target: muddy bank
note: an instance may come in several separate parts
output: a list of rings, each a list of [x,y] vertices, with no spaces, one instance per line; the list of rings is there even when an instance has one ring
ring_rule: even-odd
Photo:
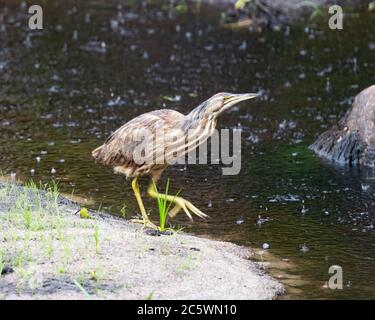
[[[41,192],[34,186],[22,187],[11,184],[0,184],[0,299],[201,299],[273,299],[283,291],[283,286],[264,273],[256,263],[246,259],[253,254],[246,249],[230,243],[214,241],[192,236],[179,232],[171,236],[154,236],[146,235],[140,226],[106,214],[90,212],[90,219],[83,219],[77,212],[80,208],[74,203],[60,196],[53,187]]]

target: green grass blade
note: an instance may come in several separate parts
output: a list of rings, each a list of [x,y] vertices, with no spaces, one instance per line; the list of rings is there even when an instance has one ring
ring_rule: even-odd
[[[83,287],[77,280],[73,279],[73,281],[75,284],[86,297],[86,298],[90,299],[92,298],[91,296]]]

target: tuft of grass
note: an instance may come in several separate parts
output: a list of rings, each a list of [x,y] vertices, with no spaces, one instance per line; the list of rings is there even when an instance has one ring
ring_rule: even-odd
[[[166,187],[165,192],[165,198],[160,196],[157,189],[155,182],[153,180],[153,186],[155,191],[158,195],[157,198],[157,202],[159,213],[159,229],[160,231],[164,231],[166,230],[165,226],[168,214],[168,213],[173,202],[174,201],[169,201],[166,199],[169,194],[168,194],[170,182],[170,179],[168,178]],[[179,190],[176,196],[175,194],[173,200],[177,197],[180,192]]]
[[[150,293],[149,293],[145,299],[146,300],[152,300],[153,298],[153,292],[152,292]]]
[[[313,11],[312,12],[310,16],[310,20],[312,20],[315,18],[323,15],[323,12],[321,6],[310,0],[305,0],[298,3],[297,6],[302,7],[304,7],[303,6],[312,8]]]
[[[91,299],[92,298],[91,296],[77,280],[73,279],[74,284],[78,287],[81,292],[85,295],[87,299]]]
[[[30,229],[31,228],[32,220],[32,213],[30,209],[29,208],[26,208],[22,211],[22,215],[24,219],[26,229]]]
[[[125,218],[126,218],[126,214],[127,214],[126,210],[127,208],[126,204],[124,204],[120,211],[122,217]]]
[[[239,10],[244,9],[247,4],[248,3],[252,1],[253,0],[237,0],[235,4],[235,9]]]
[[[99,229],[98,225],[97,220],[95,220],[94,233],[95,249],[95,253],[98,254],[99,250]]]
[[[43,183],[36,183],[32,180],[23,187],[13,184],[5,184],[0,186],[0,200],[6,209],[0,216],[0,235],[8,242],[6,246],[0,246],[0,275],[8,265],[14,268],[14,274],[17,279],[17,286],[21,291],[25,287],[35,288],[41,285],[32,266],[47,259],[53,260],[56,277],[63,276],[68,277],[70,273],[70,264],[80,253],[80,258],[88,259],[83,251],[87,241],[96,247],[91,250],[99,254],[100,245],[99,240],[99,221],[92,217],[94,221],[82,219],[79,223],[63,214],[59,206],[59,195],[58,186],[55,182]],[[72,226],[89,228],[91,232],[77,249],[74,245],[74,238],[66,230]],[[103,279],[104,275],[95,268],[90,278],[98,283]],[[87,298],[91,297],[83,287],[84,274],[82,273],[82,281],[77,285]],[[77,277],[78,282],[81,279]]]
[[[186,271],[191,270],[193,266],[193,259],[191,255],[192,254],[189,254],[185,261],[184,261],[179,265],[177,266],[176,271],[177,274],[182,274]]]

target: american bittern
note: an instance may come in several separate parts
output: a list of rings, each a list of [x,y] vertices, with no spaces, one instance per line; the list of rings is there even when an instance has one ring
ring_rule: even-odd
[[[114,167],[114,172],[133,178],[132,185],[142,216],[142,220],[137,220],[147,226],[157,228],[149,219],[142,201],[139,188],[138,177],[146,174],[150,174],[155,184],[169,164],[166,157],[179,152],[184,156],[204,142],[212,135],[219,115],[229,108],[242,101],[257,97],[257,94],[249,93],[242,94],[218,93],[202,103],[186,116],[174,110],[159,110],[143,114],[126,123],[112,134],[103,145],[95,149],[92,154],[98,163]],[[151,183],[147,193],[153,198],[160,198],[175,203],[174,208],[169,212],[169,216],[174,217],[182,208],[191,220],[193,214],[203,218],[208,217],[190,202],[182,198],[158,193]],[[148,150],[149,158],[136,159],[135,155],[142,144],[142,150]],[[182,136],[176,140],[176,132],[182,132]],[[160,138],[157,134],[158,129],[164,131]],[[138,139],[141,137],[145,138],[148,134],[150,140]],[[155,161],[155,154],[159,154],[158,161]],[[196,134],[191,135],[187,133],[192,131]],[[144,159],[153,159],[148,162]]]

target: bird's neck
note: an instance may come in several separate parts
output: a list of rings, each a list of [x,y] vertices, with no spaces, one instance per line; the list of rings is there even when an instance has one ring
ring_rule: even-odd
[[[203,129],[207,127],[208,126],[216,126],[216,122],[217,118],[212,114],[208,112],[207,113],[207,108],[205,102],[204,102],[194,109],[187,115],[186,114],[186,119],[187,129],[195,129],[199,128]]]

